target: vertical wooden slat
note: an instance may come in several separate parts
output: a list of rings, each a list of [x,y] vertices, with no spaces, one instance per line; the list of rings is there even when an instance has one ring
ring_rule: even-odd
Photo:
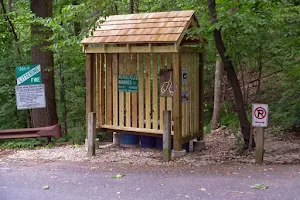
[[[189,101],[185,102],[182,102],[182,133],[185,137],[186,136],[189,134],[189,128],[188,113]],[[183,67],[184,68],[187,70],[188,70],[188,55],[187,53],[183,53],[182,55],[181,66],[181,71]],[[182,85],[182,91],[188,92],[188,85]],[[181,76],[181,80],[182,82],[182,78]]]
[[[192,77],[192,70],[193,66],[192,62],[193,60],[192,56],[193,57],[191,53],[188,53],[188,85],[189,99],[187,111],[188,113],[188,121],[187,125],[188,127],[188,131],[190,135],[193,135],[192,122],[193,119],[192,112],[193,101],[192,96],[192,84],[193,86]]]
[[[144,128],[144,60],[145,55],[144,54],[140,54],[138,55],[139,59],[139,102],[139,128]]]
[[[200,71],[199,60],[196,56],[195,62],[196,66],[197,64],[195,75],[195,109],[196,113],[195,118],[195,126],[196,132],[199,132],[199,118],[200,114],[199,105],[200,103],[199,101],[200,97],[199,99],[200,92],[199,94],[200,89],[199,84],[199,77],[200,79],[199,73]],[[193,55],[197,56],[197,54],[195,54]]]
[[[124,127],[124,92],[119,92],[119,126]],[[119,54],[119,75],[120,75],[124,73],[124,54]]]
[[[150,53],[147,53],[146,56],[146,83],[145,87],[146,97],[146,116],[146,128],[151,128],[151,90],[151,78],[150,74],[151,66],[151,60]]]
[[[163,97],[160,97],[160,130],[163,130],[163,112],[166,108],[165,106],[166,102],[165,104],[166,101],[164,100],[167,98]],[[164,69],[165,67],[165,57],[163,53],[161,53],[160,55],[159,53],[160,63],[160,70]],[[161,90],[161,88],[158,89]]]
[[[158,54],[153,53],[152,56],[152,91],[152,104],[153,118],[152,116],[153,124],[153,129],[158,129],[158,67],[157,56]]]
[[[100,116],[99,118],[100,114],[100,96],[98,95],[100,92],[101,85],[100,82],[101,72],[101,68],[100,64],[101,62],[100,53],[96,54],[95,53],[96,59],[96,109],[95,107],[96,113],[96,125],[99,124],[100,124],[99,122]]]
[[[172,105],[173,101],[173,97],[167,97],[167,110],[171,110],[173,113],[172,109],[173,111],[173,107]],[[167,63],[167,67],[168,69],[172,69],[173,68],[172,61],[172,54],[170,53],[168,54]],[[174,84],[173,85],[174,87]]]
[[[111,54],[106,54],[106,124],[108,125],[112,125],[112,106],[113,101],[112,90],[112,63]]]
[[[174,128],[174,150],[177,151],[181,151],[182,149],[182,138],[181,119],[182,119],[181,108],[182,104],[181,103],[181,76],[180,61],[180,57],[179,53],[174,53],[173,56],[174,60],[173,77],[174,90],[173,99],[174,99],[173,104],[174,102],[173,108]]]
[[[195,112],[195,93],[194,95],[195,88],[194,84],[195,76],[195,69],[197,65],[193,64],[195,63],[193,54],[189,54],[190,62],[189,60],[190,70],[190,102],[191,100],[190,107],[190,131],[193,136],[195,133],[194,125],[194,121],[195,117],[194,118]]]
[[[132,94],[132,100],[131,104],[132,110],[132,127],[137,127],[137,94],[138,93],[134,92]],[[132,74],[135,75],[137,74],[137,54],[132,54]]]
[[[118,61],[118,54],[112,54],[112,73],[113,91],[113,125],[118,125],[118,91],[118,66],[119,62]]]
[[[204,134],[203,130],[204,122],[204,72],[205,56],[205,52],[203,51],[199,56],[199,61],[198,61],[200,66],[199,73],[199,90],[200,88],[199,95],[199,106],[200,122],[199,126],[200,140],[203,140]]]
[[[95,67],[96,69],[95,62],[95,54],[86,54],[86,125],[88,125],[88,116],[90,112],[94,112],[95,110],[95,78],[94,74],[96,74]],[[86,138],[88,134],[88,126],[85,127],[87,127],[86,132]]]
[[[130,92],[126,92],[126,127],[130,127],[131,125],[131,94]],[[130,75],[131,59],[131,54],[127,53],[129,54],[126,54],[126,74],[129,75]]]
[[[104,125],[105,123],[105,71],[104,67],[105,59],[104,54],[100,54],[100,74],[98,82],[99,84],[98,89],[99,93],[98,91],[99,98],[98,96],[99,102],[99,121],[98,119],[99,125]]]

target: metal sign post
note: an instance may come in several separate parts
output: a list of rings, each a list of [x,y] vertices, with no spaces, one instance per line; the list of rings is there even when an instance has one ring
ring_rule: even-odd
[[[254,128],[255,126],[257,131],[256,134],[256,141],[255,162],[257,163],[261,163],[263,162],[264,146],[264,128],[268,126],[268,105],[266,104],[253,104],[252,115],[252,125]]]

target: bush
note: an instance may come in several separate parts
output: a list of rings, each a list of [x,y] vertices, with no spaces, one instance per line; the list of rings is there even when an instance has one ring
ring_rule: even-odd
[[[47,139],[43,138],[29,138],[25,139],[9,139],[0,141],[0,149],[8,149],[23,148],[27,148],[31,149],[35,148],[39,146],[45,145],[47,143]]]

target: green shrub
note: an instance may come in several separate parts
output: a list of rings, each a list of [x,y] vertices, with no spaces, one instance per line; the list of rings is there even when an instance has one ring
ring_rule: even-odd
[[[0,149],[8,149],[23,148],[27,148],[32,149],[46,144],[47,143],[47,139],[45,138],[27,138],[25,139],[13,139],[1,140],[0,143]]]

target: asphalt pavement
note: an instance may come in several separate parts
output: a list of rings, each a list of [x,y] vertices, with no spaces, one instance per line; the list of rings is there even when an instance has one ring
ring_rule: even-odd
[[[199,172],[195,169],[181,170],[162,170],[158,168],[157,170],[143,170],[146,166],[137,167],[133,170],[118,169],[107,167],[98,168],[97,164],[75,163],[65,163],[59,162],[25,165],[4,162],[0,164],[0,200],[96,200],[100,199],[107,200],[115,200],[119,199],[126,200],[192,200],[196,199],[211,200],[232,200],[236,199],[247,200],[300,200],[300,166],[248,166],[241,168],[237,166],[232,167],[228,166],[223,170],[209,170],[205,172]],[[268,189],[255,189],[249,188],[255,184],[263,184],[269,187]],[[112,178],[118,174],[126,175],[120,178]]]

